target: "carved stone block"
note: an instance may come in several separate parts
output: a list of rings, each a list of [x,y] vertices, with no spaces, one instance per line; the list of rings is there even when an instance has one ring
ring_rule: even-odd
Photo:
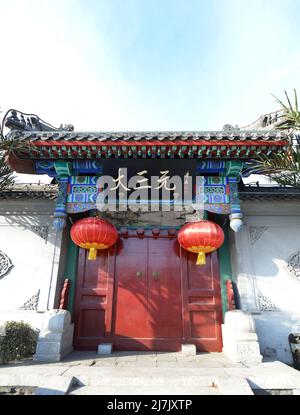
[[[40,333],[37,344],[36,352],[33,358],[34,361],[51,362],[57,362],[59,361],[73,350],[73,338],[74,324],[71,323],[71,314],[66,310],[51,310],[45,313],[43,324],[43,328]]]
[[[234,310],[226,312],[225,316],[225,320],[222,326],[223,344],[223,351],[233,362],[239,362],[260,363],[262,360],[257,335],[255,329],[255,323],[251,314],[243,312],[242,310]]]

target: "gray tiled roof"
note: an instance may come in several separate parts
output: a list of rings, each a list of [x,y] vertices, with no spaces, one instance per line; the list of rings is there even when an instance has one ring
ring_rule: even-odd
[[[55,200],[57,196],[58,190],[58,186],[54,184],[23,184],[15,184],[4,190],[0,191],[0,200],[19,199],[46,199]]]
[[[262,186],[264,185],[258,187],[254,186],[244,186],[239,189],[239,196],[241,200],[257,200],[255,199],[276,200],[280,199],[283,200],[289,200],[293,199],[300,200],[300,188],[294,187],[270,186]]]
[[[95,142],[116,141],[114,142],[123,141],[135,142],[144,141],[193,141],[244,141],[248,140],[253,141],[278,141],[287,139],[287,134],[281,131],[275,130],[270,131],[248,130],[236,130],[232,131],[159,131],[137,132],[80,132],[58,131],[41,132],[35,131],[13,131],[7,135],[11,138],[15,138],[28,139],[33,142],[42,141],[88,141]]]

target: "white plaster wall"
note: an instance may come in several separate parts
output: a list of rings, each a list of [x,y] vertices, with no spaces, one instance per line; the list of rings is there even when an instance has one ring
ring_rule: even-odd
[[[13,266],[9,272],[0,279],[0,312],[12,312],[18,309],[27,301],[39,291],[38,311],[43,311],[54,306],[55,291],[57,287],[60,250],[62,235],[53,231],[52,226],[53,214],[56,202],[44,200],[35,201],[28,199],[24,200],[16,200],[2,201],[0,208],[0,250],[6,254],[11,259]],[[47,237],[43,226],[48,228]]]
[[[299,279],[292,275],[288,268],[288,262],[291,256],[300,251],[300,203],[291,201],[287,202],[282,201],[278,202],[251,201],[242,203],[242,210],[244,214],[245,227],[242,231],[231,235],[231,249],[233,272],[237,284],[241,306],[243,310],[252,312],[255,322],[261,350],[263,355],[289,363],[293,362],[287,339],[288,334],[295,331],[300,332],[300,264],[298,264]]]
[[[29,324],[30,325],[35,329],[39,331],[43,331],[45,312],[28,311],[22,310],[15,310],[17,311],[4,312],[0,312],[0,325],[5,325],[6,320],[7,321],[15,321],[19,322],[22,321]]]

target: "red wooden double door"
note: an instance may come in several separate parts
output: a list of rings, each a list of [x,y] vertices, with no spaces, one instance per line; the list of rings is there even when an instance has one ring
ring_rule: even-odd
[[[93,350],[101,343],[113,343],[114,350],[140,350],[179,351],[183,343],[194,343],[199,351],[221,351],[222,346],[221,335],[221,323],[222,315],[217,253],[207,255],[207,263],[203,266],[196,266],[196,255],[181,249],[176,238],[161,232],[158,238],[147,232],[142,237],[132,236],[120,237],[116,246],[108,250],[98,252],[97,261],[89,261],[85,250],[81,249],[79,254],[78,273],[75,302],[75,334],[74,345],[76,349]]]

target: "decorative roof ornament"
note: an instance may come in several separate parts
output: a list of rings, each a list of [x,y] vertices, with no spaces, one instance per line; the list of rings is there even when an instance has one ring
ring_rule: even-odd
[[[276,130],[281,127],[284,122],[283,118],[284,116],[283,110],[279,110],[271,112],[262,115],[256,120],[253,122],[245,126],[241,127],[242,130]]]
[[[222,129],[222,131],[228,132],[233,131],[240,130],[240,128],[236,125],[234,126],[230,124],[225,124]]]
[[[20,111],[13,109],[11,109],[6,112],[2,122],[2,127],[4,126],[12,131],[14,130],[23,131],[74,131],[74,126],[71,124],[66,124],[64,127],[62,124],[57,128],[46,122],[41,119],[41,118],[34,114],[27,114]]]

